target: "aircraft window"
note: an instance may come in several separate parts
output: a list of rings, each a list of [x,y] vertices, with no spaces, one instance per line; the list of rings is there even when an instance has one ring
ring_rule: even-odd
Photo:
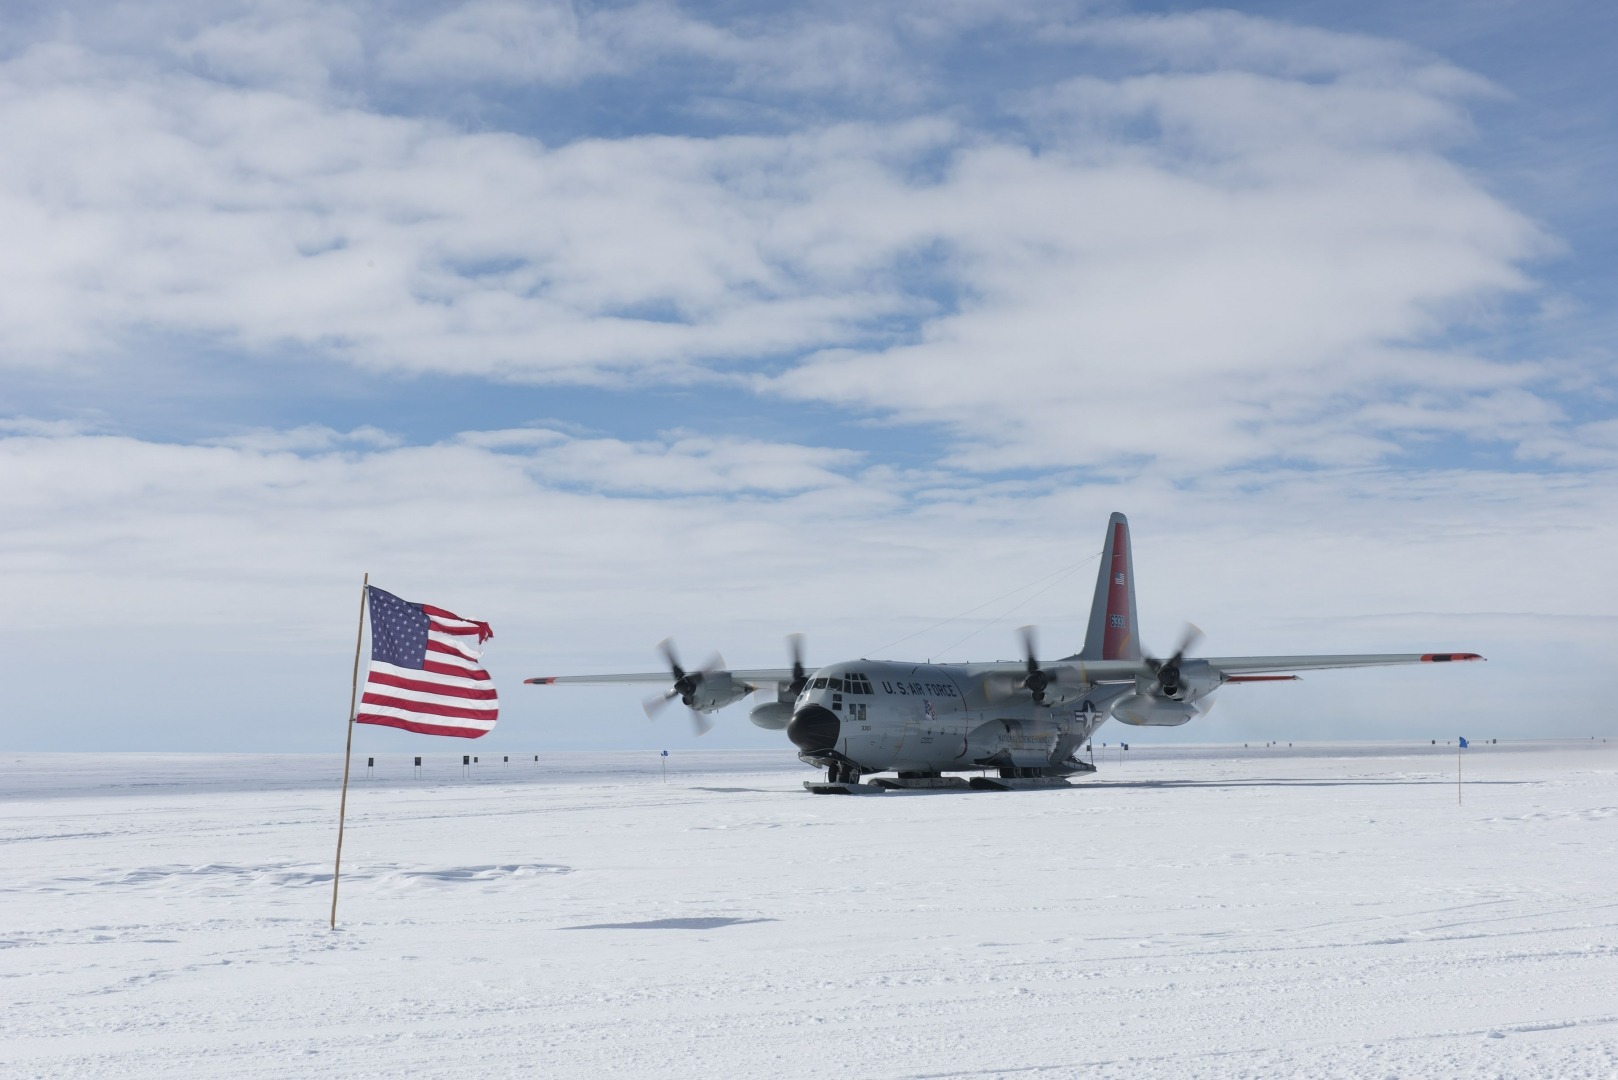
[[[842,679],[835,677],[831,677],[829,683],[830,688],[835,691],[841,691],[843,688],[843,683]]]
[[[813,689],[821,689],[826,687],[828,681],[826,677],[817,677],[813,683]]]

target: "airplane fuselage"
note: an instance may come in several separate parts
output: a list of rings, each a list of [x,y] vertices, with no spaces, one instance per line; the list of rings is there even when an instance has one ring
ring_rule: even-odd
[[[1134,727],[1178,726],[1207,711],[1215,691],[1229,683],[1293,681],[1301,671],[1482,660],[1473,652],[1196,657],[1186,655],[1201,633],[1189,624],[1175,649],[1165,657],[1153,657],[1140,646],[1128,522],[1121,513],[1112,514],[1107,525],[1084,644],[1078,653],[1047,663],[1040,662],[1033,627],[1022,627],[1023,660],[988,663],[942,664],[857,660],[828,665],[810,674],[803,661],[801,636],[789,636],[792,667],[729,670],[718,656],[698,670],[681,666],[668,639],[661,644],[668,672],[535,677],[529,683],[663,683],[667,688],[644,703],[649,717],[677,699],[687,707],[698,735],[712,727],[707,715],[758,694],[748,718],[758,727],[785,732],[804,760],[828,771],[825,784],[805,784],[812,792],[853,794],[864,774],[895,772],[898,778],[876,780],[878,788],[984,786],[1003,790],[1066,785],[1063,777],[1093,769],[1078,756],[1100,725],[1110,718]],[[941,774],[989,770],[997,772],[965,780]]]
[[[1038,706],[1026,694],[991,703],[982,693],[976,665],[947,665],[854,661],[819,669],[796,700],[787,733],[807,761],[842,761],[862,772],[890,771],[925,774],[993,768],[1048,771],[1052,775],[1080,771],[1070,760],[1106,718],[1109,703],[1134,688],[1128,685],[1097,687],[1077,701]]]

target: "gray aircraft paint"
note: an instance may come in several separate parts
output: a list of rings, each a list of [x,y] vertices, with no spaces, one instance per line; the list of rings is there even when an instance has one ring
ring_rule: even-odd
[[[1037,666],[1043,683],[1036,698],[1027,662],[925,664],[863,660],[838,662],[809,673],[800,694],[791,693],[792,669],[705,670],[682,700],[697,714],[709,714],[755,693],[762,699],[750,715],[757,726],[787,732],[803,759],[845,779],[887,771],[926,775],[999,769],[1001,776],[1062,776],[1089,769],[1076,756],[1108,718],[1135,726],[1179,726],[1208,710],[1213,692],[1228,683],[1293,678],[1296,671],[1484,659],[1471,652],[1196,658],[1164,661],[1146,656],[1141,649],[1136,611],[1134,565],[1127,518],[1114,512],[1108,522],[1084,646],[1078,653]],[[671,683],[667,671],[627,674],[537,677],[528,683]]]

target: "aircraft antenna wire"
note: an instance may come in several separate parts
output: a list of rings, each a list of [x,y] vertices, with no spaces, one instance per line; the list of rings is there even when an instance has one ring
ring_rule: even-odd
[[[1021,585],[959,613],[924,627],[865,654],[871,656],[877,656],[896,646],[971,615],[987,607],[1049,580],[1049,585],[1026,597],[1015,605],[937,655],[943,656],[988,628],[995,625],[1028,603],[1059,585],[1089,564],[1100,558],[1103,552],[1099,551],[1081,560]]]

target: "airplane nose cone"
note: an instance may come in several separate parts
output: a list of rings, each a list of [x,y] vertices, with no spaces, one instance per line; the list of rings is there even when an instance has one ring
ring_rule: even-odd
[[[840,720],[836,714],[820,705],[810,705],[796,711],[786,728],[787,737],[802,751],[811,752],[831,749],[835,747],[840,737]]]

